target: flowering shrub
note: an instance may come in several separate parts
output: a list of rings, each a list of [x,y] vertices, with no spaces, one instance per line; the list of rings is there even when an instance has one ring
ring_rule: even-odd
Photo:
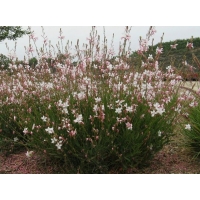
[[[196,104],[195,97],[189,93],[178,93],[182,78],[174,73],[173,67],[168,66],[165,72],[159,69],[158,59],[163,50],[161,47],[156,49],[156,56],[149,55],[146,59],[150,37],[155,33],[155,29],[151,27],[146,38],[140,40],[140,48],[138,52],[141,56],[142,66],[136,68],[128,63],[130,48],[126,47],[130,39],[130,29],[126,27],[118,57],[114,57],[113,46],[108,50],[105,43],[101,51],[98,36],[93,26],[86,48],[81,50],[77,43],[75,55],[70,54],[70,47],[63,52],[62,41],[64,37],[60,31],[61,46],[58,46],[58,55],[54,58],[51,53],[46,56],[47,51],[38,52],[39,62],[34,69],[27,65],[26,66],[11,64],[8,70],[1,72],[0,91],[1,98],[0,107],[1,117],[0,121],[1,129],[1,137],[8,137],[15,143],[21,143],[28,149],[27,154],[28,158],[36,151],[42,152],[53,158],[58,159],[65,164],[68,173],[108,173],[115,169],[124,172],[130,168],[143,166],[169,141],[179,116],[185,112],[185,107],[191,103]],[[28,56],[34,49],[29,45]],[[35,43],[37,37],[30,35]],[[74,66],[73,61],[74,57],[78,60]]]

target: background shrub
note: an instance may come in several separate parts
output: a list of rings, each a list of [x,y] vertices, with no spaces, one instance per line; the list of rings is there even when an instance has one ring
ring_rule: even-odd
[[[12,63],[12,59],[11,61],[9,58],[2,54],[0,54],[0,67],[1,71],[3,69],[8,69],[10,63]]]

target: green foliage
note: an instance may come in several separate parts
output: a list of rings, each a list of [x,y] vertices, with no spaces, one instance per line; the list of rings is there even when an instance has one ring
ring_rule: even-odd
[[[38,62],[37,58],[34,57],[30,59],[29,62],[29,66],[31,67],[35,67],[38,63]]]
[[[12,63],[12,62],[9,58],[2,54],[0,54],[0,69],[8,69],[10,63]]]
[[[189,64],[196,68],[195,72],[199,72],[200,68],[200,66],[195,62],[193,58],[193,54],[195,54],[198,60],[199,58],[200,60],[200,38],[193,38],[191,39],[186,39],[178,40],[174,41],[164,42],[151,46],[150,47],[148,52],[144,54],[146,58],[151,54],[152,54],[154,58],[156,54],[156,48],[159,47],[163,48],[163,53],[161,54],[160,55],[158,60],[160,68],[161,67],[164,71],[167,66],[171,65],[176,68],[181,70],[184,68],[183,63],[185,60]],[[141,66],[141,58],[144,59],[144,57],[140,55],[138,55],[136,51],[131,54],[131,63],[136,66]],[[190,49],[186,48],[187,42],[192,42],[194,47],[195,48],[188,50]],[[174,45],[172,44],[178,44],[176,48],[177,49],[172,49],[170,45]]]
[[[194,156],[195,157],[199,157],[200,155],[200,104],[198,104],[198,106],[189,110],[189,115],[184,121],[184,123],[182,127],[182,132],[185,137],[185,141],[184,145],[189,148],[191,152]],[[187,124],[191,126],[191,130],[186,129],[186,126]]]
[[[10,117],[14,115],[10,115],[6,112],[9,110],[11,111],[15,109],[14,108],[13,105],[7,105],[1,107],[0,116],[0,143],[1,151],[2,151],[7,154],[7,153],[11,152],[24,148],[23,142],[18,142],[17,144],[14,140],[14,138],[17,136],[14,134],[22,132],[15,119],[12,117]],[[2,100],[4,99],[2,96]],[[20,140],[23,141],[23,140],[24,139]],[[18,136],[19,138],[19,133]]]
[[[162,66],[165,67],[171,65],[175,66],[177,68],[182,68],[183,65],[182,62],[187,61],[187,63],[191,65],[196,68],[199,72],[199,68],[198,65],[194,62],[192,54],[195,54],[199,60],[200,58],[200,38],[194,38],[190,39],[185,39],[167,42],[164,42],[161,44],[154,45],[152,48],[152,52],[156,52],[155,51],[158,46],[161,46],[164,50],[159,59]],[[190,49],[186,48],[187,42],[192,42],[194,47],[194,49],[188,50]],[[178,44],[176,48],[177,49],[171,49],[170,45],[174,45],[172,44]]]
[[[21,26],[0,26],[0,42],[6,39],[12,40],[16,40],[18,38],[22,37],[23,35],[30,34],[30,32],[26,30],[22,30]]]

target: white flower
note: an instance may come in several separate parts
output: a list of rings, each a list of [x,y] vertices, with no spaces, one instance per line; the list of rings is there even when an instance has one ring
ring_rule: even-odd
[[[190,124],[186,124],[188,125],[185,125],[185,129],[187,130],[191,130],[191,128]]]
[[[59,100],[58,102],[58,106],[60,106],[61,108],[62,104],[62,100]]]
[[[151,116],[153,117],[158,113],[154,110],[152,111],[151,112]]]
[[[93,108],[93,111],[96,112],[98,111],[98,105],[95,104]]]
[[[183,64],[187,66],[188,65],[187,61],[184,61]]]
[[[160,108],[160,104],[159,103],[155,103],[154,106],[157,110],[158,109]]]
[[[96,70],[98,68],[96,64],[93,65],[93,66]]]
[[[14,142],[17,142],[19,140],[16,136],[14,139]]]
[[[125,100],[117,100],[116,103],[121,105]]]
[[[51,138],[51,143],[53,143],[57,142],[57,139],[54,137],[55,138]]]
[[[117,121],[118,123],[119,121],[120,125],[123,120],[117,117]]]
[[[163,50],[163,48],[161,48],[157,47],[156,50],[156,54],[161,54]]]
[[[62,106],[64,108],[70,107],[69,106],[68,101],[67,101],[63,103]]]
[[[62,113],[68,114],[68,109],[67,108],[63,108]]]
[[[47,117],[44,116],[40,118],[44,121],[42,122],[45,122],[47,121]]]
[[[127,90],[127,86],[125,85],[123,85],[123,90],[126,91]]]
[[[33,131],[35,127],[35,123],[34,125],[33,123],[32,129]]]
[[[153,58],[152,54],[149,54],[148,60],[153,60]]]
[[[26,134],[28,133],[28,128],[24,128],[23,133]]]
[[[181,105],[179,103],[178,105],[175,109],[176,112],[180,113],[181,111]]]
[[[172,49],[176,49],[176,46],[179,44],[173,44],[175,45],[170,45],[170,46]]]
[[[79,116],[78,114],[78,117],[73,121],[76,123],[82,123],[83,118],[81,113]]]
[[[142,63],[141,67],[145,67],[147,64],[142,61]]]
[[[170,81],[170,83],[172,86],[176,84],[176,81],[174,79]]]
[[[25,155],[29,158],[33,155],[33,151],[27,151]]]
[[[132,124],[128,122],[127,121],[126,126],[128,130],[132,130]]]
[[[122,108],[116,108],[115,113],[121,114],[120,113],[122,112]]]
[[[119,59],[118,56],[117,58],[116,56],[115,61],[117,61],[118,63]]]
[[[114,69],[113,68],[113,66],[111,64],[106,67],[110,70]]]
[[[162,108],[157,109],[157,113],[161,115],[165,112],[165,109],[161,107]]]
[[[48,128],[44,130],[50,134],[54,133],[53,127],[51,128],[48,127]]]
[[[194,48],[193,45],[193,43],[190,43],[188,41],[186,47],[190,49],[193,48]]]
[[[78,99],[81,100],[85,98],[86,96],[84,92],[81,92],[77,94]]]
[[[101,98],[100,97],[96,97],[98,98],[95,98],[95,101],[96,103],[101,102]]]
[[[158,134],[158,136],[161,137],[161,133],[162,133],[159,129]]]
[[[191,107],[195,107],[195,103],[193,102],[192,102],[188,105]]]
[[[84,77],[83,79],[86,84],[87,84],[92,81],[91,80],[91,79],[87,77]]]
[[[129,112],[133,112],[133,109],[131,105],[130,107],[126,107],[126,111]]]
[[[172,68],[171,65],[165,68],[168,70],[169,72]]]
[[[62,146],[61,141],[56,144],[57,149],[61,149]]]
[[[154,106],[156,110],[157,111],[151,111],[152,118],[155,114],[159,114],[162,115],[165,111],[166,110],[162,107],[163,106],[158,103],[155,103]]]

